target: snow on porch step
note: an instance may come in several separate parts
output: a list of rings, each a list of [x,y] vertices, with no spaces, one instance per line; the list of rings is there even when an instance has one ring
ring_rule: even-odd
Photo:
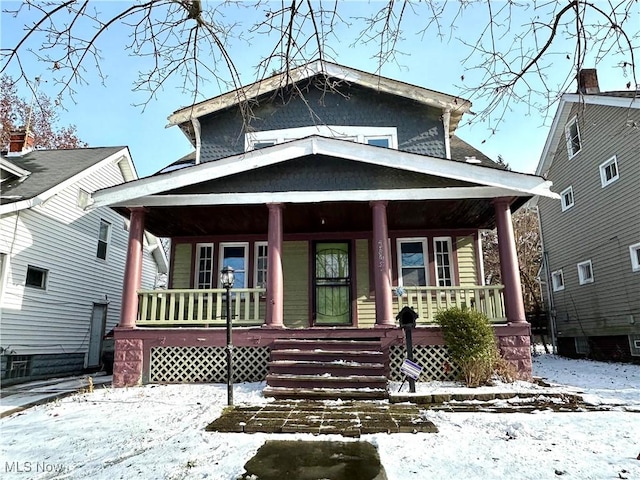
[[[321,361],[338,361],[340,360],[362,362],[379,363],[384,363],[384,357],[382,351],[368,350],[359,351],[355,350],[339,350],[327,349],[323,346],[315,349],[284,349],[272,350],[271,355],[271,360]]]
[[[271,374],[267,376],[267,384],[271,387],[306,388],[340,389],[363,388],[387,389],[387,378],[382,375],[364,375],[332,376],[327,374],[321,375],[303,375],[281,374]]]
[[[275,339],[272,345],[272,351],[285,349],[312,350],[319,348],[326,350],[336,350],[375,351],[380,351],[380,341],[364,340],[347,340],[314,338],[316,339]]]
[[[276,374],[317,375],[329,374],[333,376],[374,375],[384,375],[384,363],[379,363],[363,362],[342,360],[328,361],[327,362],[319,361],[275,360],[268,363],[269,373]]]
[[[339,399],[346,400],[350,399],[373,400],[386,399],[388,394],[386,389],[372,388],[351,388],[339,389],[317,388],[301,388],[271,387],[267,386],[263,391],[264,397],[273,397],[277,399],[302,399],[325,400],[335,400]]]

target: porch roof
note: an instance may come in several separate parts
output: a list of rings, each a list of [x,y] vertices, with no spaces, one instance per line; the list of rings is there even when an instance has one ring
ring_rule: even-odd
[[[371,230],[368,201],[389,200],[389,228],[397,229],[438,228],[491,228],[493,224],[492,199],[499,197],[510,197],[515,209],[534,195],[558,197],[549,190],[551,183],[534,175],[524,174],[329,138],[314,136],[149,177],[93,193],[94,206],[110,206],[120,211],[133,207],[147,207],[147,227],[156,233],[167,236],[202,235],[219,232],[244,234],[266,232],[265,203],[286,202],[285,232],[315,232],[320,224],[338,231]]]

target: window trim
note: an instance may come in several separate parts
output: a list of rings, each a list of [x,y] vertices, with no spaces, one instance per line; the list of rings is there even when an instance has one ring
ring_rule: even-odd
[[[35,265],[27,265],[27,270],[25,278],[25,287],[31,288],[39,290],[47,290],[48,286],[49,276],[49,270],[41,267],[33,266]],[[29,273],[30,269],[42,273],[42,281],[40,286],[28,283]]]
[[[640,272],[640,260],[638,257],[638,252],[640,252],[640,242],[638,242],[638,243],[630,245],[629,248],[632,270],[634,272]]]
[[[439,241],[445,241],[447,244],[449,259],[449,265],[451,276],[451,287],[456,286],[455,264],[453,256],[453,244],[452,237],[448,236],[441,236],[439,237],[433,237],[433,247],[435,279],[435,286],[442,288],[450,287],[447,285],[440,286],[440,280],[438,272],[438,266],[436,242]]]
[[[575,205],[575,199],[574,194],[572,188],[572,186],[569,186],[562,191],[560,192],[561,202],[561,207],[563,212],[566,211],[571,208]],[[570,194],[571,199],[571,203],[569,204],[565,203],[565,195]]]
[[[98,260],[106,262],[109,254],[109,247],[111,239],[112,224],[108,221],[102,218],[101,217],[99,226],[96,252],[95,256]],[[103,224],[107,226],[107,231],[106,238],[104,241],[101,237],[102,229]],[[104,258],[100,256],[100,247],[102,242],[105,245],[104,250]]]
[[[219,269],[224,268],[224,249],[227,247],[244,247],[244,280],[245,284],[241,286],[237,284],[237,272],[236,275],[236,283],[234,283],[234,288],[247,288],[248,283],[249,265],[249,242],[220,242],[218,252]],[[218,288],[222,288],[221,280],[219,274],[217,279]]]
[[[618,163],[617,162],[617,156],[615,155],[606,161],[599,165],[599,169],[602,189],[618,180],[620,176]],[[610,165],[615,165],[615,175],[610,179],[606,179],[606,170]]]
[[[565,284],[563,271],[564,270],[561,269],[554,271],[551,273],[552,287],[554,292],[563,291],[565,288]],[[561,285],[557,283],[556,278],[560,278],[561,280]]]
[[[582,285],[588,284],[594,282],[594,278],[593,267],[591,259],[589,260],[577,263],[577,265],[579,284]],[[585,276],[584,267],[588,265],[591,275],[589,277]]]
[[[268,241],[255,241],[254,244],[254,267],[253,284],[254,288],[266,288],[267,279],[268,271]],[[266,255],[265,279],[263,285],[258,285],[259,257],[259,250],[261,246],[267,248]]]
[[[404,286],[402,270],[403,271],[401,243],[422,243],[422,250],[424,261],[423,267],[425,272],[425,286],[430,286],[429,264],[428,237],[404,237],[402,238],[396,238],[396,248],[397,268],[398,286]]]
[[[194,273],[194,289],[213,289],[217,283],[217,280],[215,280],[218,276],[215,267],[215,246],[213,242],[200,242],[195,244],[196,252],[195,264]],[[210,285],[207,287],[200,287],[199,277],[201,272],[200,270],[201,250],[202,247],[211,247],[211,276]]]
[[[567,149],[568,158],[571,159],[577,155],[582,149],[582,143],[579,125],[578,122],[578,117],[579,116],[575,115],[572,120],[568,122],[565,126],[565,137]],[[573,152],[573,144],[571,134],[571,126],[575,125],[579,147],[577,151]]]
[[[274,142],[278,144],[315,135],[331,138],[350,140],[358,143],[367,144],[367,139],[380,139],[384,138],[389,140],[389,148],[394,149],[398,149],[397,132],[397,127],[344,126],[336,125],[316,125],[310,126],[253,132],[247,132],[245,135],[245,151],[253,150],[256,143]]]

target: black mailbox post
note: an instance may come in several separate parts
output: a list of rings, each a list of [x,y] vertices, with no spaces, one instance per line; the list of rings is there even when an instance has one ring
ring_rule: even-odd
[[[413,361],[412,330],[416,325],[416,320],[418,316],[414,310],[408,306],[404,306],[398,314],[396,318],[399,322],[399,326],[404,329],[405,335],[407,358],[408,360]],[[409,378],[409,385],[411,394],[416,392],[415,385],[415,381],[413,378]]]

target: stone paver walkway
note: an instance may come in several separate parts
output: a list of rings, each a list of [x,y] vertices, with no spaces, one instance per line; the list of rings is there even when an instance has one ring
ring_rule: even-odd
[[[392,405],[374,402],[344,402],[340,404],[328,404],[313,402],[277,401],[266,405],[254,406],[238,406],[228,410],[220,417],[206,427],[207,431],[219,432],[258,433],[301,433],[324,434],[340,434],[347,437],[359,437],[363,434],[384,433],[410,433],[423,432],[434,433],[438,431],[435,425],[421,416],[419,407],[415,405]]]

